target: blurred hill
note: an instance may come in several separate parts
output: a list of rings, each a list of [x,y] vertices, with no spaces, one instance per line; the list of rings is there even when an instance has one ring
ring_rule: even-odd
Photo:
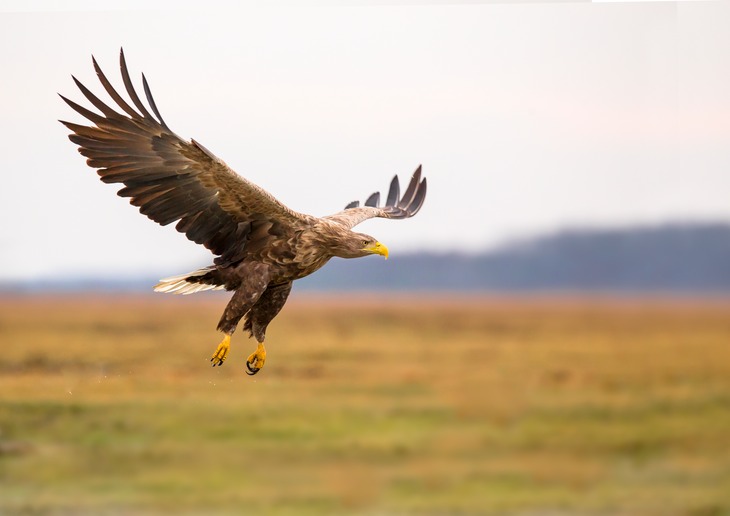
[[[730,223],[684,223],[658,226],[609,229],[574,229],[508,244],[494,250],[477,254],[449,254],[425,252],[397,255],[386,261],[375,257],[356,260],[333,259],[328,265],[314,275],[297,282],[297,290],[320,291],[353,290],[535,292],[678,293],[730,293]],[[94,278],[72,278],[5,284],[0,287],[6,291],[150,291],[158,278],[143,278],[130,281],[117,281]],[[181,271],[168,271],[173,275]]]

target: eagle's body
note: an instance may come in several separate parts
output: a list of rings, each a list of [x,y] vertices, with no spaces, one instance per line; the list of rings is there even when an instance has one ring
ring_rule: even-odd
[[[77,145],[91,167],[97,168],[103,182],[124,184],[118,193],[151,219],[163,225],[177,222],[175,227],[191,240],[208,248],[216,257],[212,265],[190,273],[165,279],[154,288],[158,291],[187,294],[212,289],[223,289],[234,292],[217,327],[225,336],[212,358],[214,365],[221,365],[227,356],[231,334],[245,315],[244,329],[257,339],[259,346],[246,362],[251,375],[257,373],[265,361],[264,339],[267,326],[285,304],[293,282],[318,270],[333,257],[352,258],[373,254],[388,255],[387,248],[368,235],[353,232],[352,228],[364,220],[375,217],[407,218],[416,214],[425,199],[426,183],[418,167],[402,197],[396,176],[391,183],[385,206],[379,208],[379,193],[372,194],[361,208],[356,201],[337,214],[321,218],[296,212],[283,205],[266,191],[235,173],[222,161],[195,140],[185,141],[172,132],[161,117],[143,75],[145,96],[155,117],[141,101],[133,87],[122,52],[120,65],[123,82],[134,108],[114,89],[95,61],[93,63],[101,84],[123,114],[108,106],[74,78],[82,93],[101,114],[89,110],[63,97],[71,107],[96,125],[88,126],[62,121],[73,133],[68,137]]]

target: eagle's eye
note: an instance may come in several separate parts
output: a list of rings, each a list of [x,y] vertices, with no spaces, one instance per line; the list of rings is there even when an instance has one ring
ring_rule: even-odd
[[[367,240],[363,240],[362,243],[363,247],[364,246],[368,245],[369,241]]]

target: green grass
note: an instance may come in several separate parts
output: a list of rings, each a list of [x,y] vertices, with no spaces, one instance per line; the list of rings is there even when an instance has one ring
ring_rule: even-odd
[[[221,298],[27,298],[0,300],[0,514],[373,514],[730,515],[730,307],[721,303],[647,303],[540,301],[366,299],[362,302],[309,298],[295,299],[275,321],[269,333],[267,366],[253,379],[243,374],[244,358],[255,345],[237,333],[228,362],[221,368],[211,368],[207,360],[219,338],[212,329],[225,301]]]

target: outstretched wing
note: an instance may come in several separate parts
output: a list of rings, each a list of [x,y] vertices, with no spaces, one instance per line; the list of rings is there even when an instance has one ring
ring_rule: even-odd
[[[142,76],[145,95],[154,117],[141,101],[132,84],[122,50],[120,54],[120,69],[125,89],[135,107],[130,106],[112,86],[92,56],[93,66],[102,85],[121,113],[104,103],[74,77],[74,81],[85,97],[102,115],[89,110],[62,96],[68,105],[95,125],[89,126],[60,121],[73,132],[68,138],[79,146],[79,152],[86,157],[88,166],[95,167],[103,182],[124,184],[117,195],[130,198],[130,203],[138,207],[141,213],[163,226],[177,221],[176,229],[193,241],[207,247],[223,261],[239,259],[248,248],[261,246],[300,225],[311,217],[291,211],[263,189],[238,175],[221,160],[194,140],[187,142],[171,131],[162,118],[153,99],[146,78]]]
[[[365,202],[361,208],[358,201],[353,201],[342,211],[324,218],[335,221],[350,229],[365,220],[377,217],[395,219],[402,219],[414,216],[421,208],[425,199],[427,188],[426,178],[421,179],[421,166],[419,165],[412,177],[407,188],[401,198],[399,182],[397,174],[391,182],[385,206],[378,206],[380,201],[380,192],[374,192]]]

